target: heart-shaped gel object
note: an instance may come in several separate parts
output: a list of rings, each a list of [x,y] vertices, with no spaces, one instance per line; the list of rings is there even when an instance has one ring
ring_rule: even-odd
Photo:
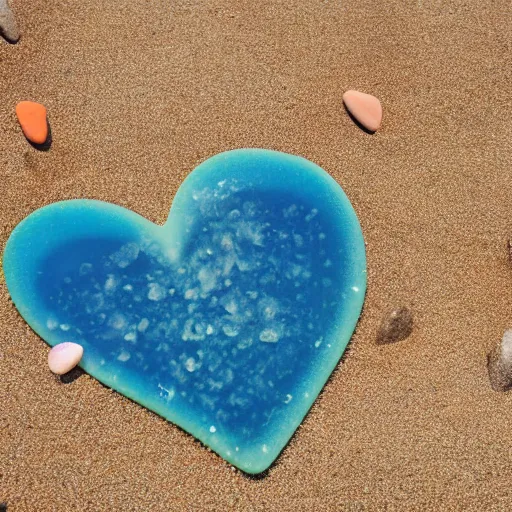
[[[64,201],[40,208],[17,226],[7,244],[4,256],[4,273],[13,301],[30,326],[52,346],[67,340],[85,347],[80,366],[98,380],[190,432],[232,464],[249,473],[260,473],[274,461],[303,419],[341,357],[357,323],[364,299],[366,280],[364,241],[357,218],[341,187],[321,168],[300,157],[265,150],[245,149],[220,154],[203,163],[189,175],[177,193],[165,226],[158,226],[131,211],[112,204],[89,200]]]

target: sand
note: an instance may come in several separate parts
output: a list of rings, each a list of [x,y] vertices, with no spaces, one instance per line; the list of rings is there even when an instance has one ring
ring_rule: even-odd
[[[100,0],[51,2],[11,0],[23,36],[18,45],[0,44],[0,248],[16,224],[38,207],[65,198],[93,198],[115,202],[162,224],[181,181],[198,163],[219,152],[238,147],[263,147],[299,154],[322,166],[342,185],[358,213],[367,244],[369,285],[364,311],[348,352],[295,436],[276,463],[261,478],[250,478],[235,470],[183,431],[84,375],[68,384],[61,384],[47,368],[48,346],[27,327],[10,300],[2,278],[0,291],[0,502],[7,502],[9,511],[124,510],[298,511],[371,510],[509,510],[512,506],[512,393],[496,393],[490,388],[485,357],[512,322],[512,271],[506,243],[512,232],[512,123],[511,76],[512,4],[508,1],[427,0],[231,1],[154,1]],[[26,142],[15,119],[15,103],[27,99],[46,104],[54,138],[50,152],[39,152]],[[384,104],[382,129],[372,136],[359,129],[342,108],[342,93],[351,88],[376,95]],[[417,323],[411,338],[391,345],[375,345],[382,313],[401,304],[412,308]]]

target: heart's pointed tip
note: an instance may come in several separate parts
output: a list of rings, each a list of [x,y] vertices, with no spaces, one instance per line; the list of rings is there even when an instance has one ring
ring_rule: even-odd
[[[253,477],[264,476],[269,470],[275,461],[278,455],[270,459],[269,458],[258,460],[258,458],[253,456],[246,460],[240,460],[235,463],[231,462],[234,466],[247,475]]]
[[[373,132],[377,131],[381,126],[383,114],[382,106],[380,100],[374,96],[369,94],[354,90],[348,90],[343,95],[343,102],[352,116],[366,129]]]
[[[21,127],[24,134],[27,139],[34,144],[41,145],[47,141],[49,132],[49,127],[47,117],[47,110],[45,106],[39,103],[28,101],[21,101],[16,106],[16,114]]]

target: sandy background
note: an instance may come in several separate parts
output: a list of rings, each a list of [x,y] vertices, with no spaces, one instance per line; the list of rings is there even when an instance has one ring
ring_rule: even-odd
[[[197,164],[220,151],[249,145],[300,154],[325,168],[344,187],[359,216],[368,247],[369,287],[364,311],[351,347],[301,428],[271,470],[258,480],[241,474],[182,431],[84,375],[64,386],[47,371],[47,346],[25,324],[10,301],[2,279],[0,286],[0,500],[8,503],[8,511],[123,510],[301,511],[350,510],[509,510],[512,506],[512,394],[492,392],[487,377],[486,354],[512,324],[512,269],[507,259],[506,241],[512,233],[512,56],[512,5],[509,0],[395,0],[255,1],[11,0],[24,38],[15,47],[0,41],[0,248],[16,224],[38,207],[62,199],[85,197],[110,201],[132,209],[156,222],[163,222],[179,184]],[[54,139],[50,152],[40,153],[26,143],[14,116],[15,103],[28,98],[47,105]],[[378,95],[384,106],[383,128],[372,137],[359,129],[345,113],[340,98],[349,87]],[[391,346],[376,346],[374,337],[384,310],[401,304],[410,305],[416,316],[416,328],[410,339]]]

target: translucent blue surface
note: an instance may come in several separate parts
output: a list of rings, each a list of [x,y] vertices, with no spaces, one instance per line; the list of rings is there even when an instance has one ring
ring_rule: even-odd
[[[88,200],[62,201],[37,210],[17,226],[6,245],[3,262],[7,285],[16,306],[33,329],[51,345],[66,341],[81,343],[85,349],[81,365],[93,377],[187,430],[231,463],[249,473],[260,473],[273,462],[295,431],[338,362],[356,325],[364,299],[366,280],[364,241],[357,218],[341,187],[323,169],[300,157],[264,150],[238,150],[217,155],[197,167],[179,188],[166,224],[159,227],[135,213],[112,204]]]

